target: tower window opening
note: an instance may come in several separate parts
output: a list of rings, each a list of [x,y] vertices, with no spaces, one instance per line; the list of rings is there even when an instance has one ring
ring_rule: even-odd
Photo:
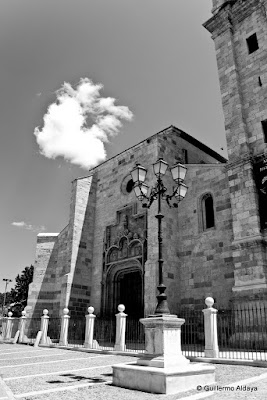
[[[258,80],[259,85],[261,88],[262,84],[261,77],[259,75]]]
[[[263,133],[264,135],[264,140],[266,144],[267,142],[267,120],[263,120],[265,121],[261,121]]]
[[[184,164],[188,164],[188,151],[186,149],[182,149],[183,156],[184,162],[183,160]]]
[[[201,206],[203,227],[203,230],[206,230],[215,226],[214,208],[212,195],[209,193],[202,198]]]
[[[254,52],[259,49],[259,47],[256,33],[255,33],[246,39],[248,48],[249,55],[250,54]]]

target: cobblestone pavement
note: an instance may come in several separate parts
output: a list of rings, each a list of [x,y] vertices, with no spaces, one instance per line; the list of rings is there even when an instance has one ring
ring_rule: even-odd
[[[180,399],[195,400],[209,398],[216,400],[245,399],[267,399],[267,368],[216,364],[216,385],[196,389],[192,391],[176,395],[159,395],[124,389],[112,386],[112,365],[136,361],[135,357],[107,354],[99,354],[77,351],[71,351],[54,348],[35,348],[23,345],[0,344],[0,373],[2,378],[0,386],[0,400],[14,399],[37,400],[111,400],[115,399],[130,400],[176,400]]]

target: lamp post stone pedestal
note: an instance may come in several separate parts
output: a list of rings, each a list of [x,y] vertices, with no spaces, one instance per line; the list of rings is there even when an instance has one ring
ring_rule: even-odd
[[[189,360],[182,355],[181,346],[181,327],[185,320],[177,317],[176,315],[165,314],[161,316],[157,316],[141,319],[140,322],[144,325],[146,342],[145,343],[145,355],[137,361],[137,365],[147,365],[152,367],[165,368],[170,368],[178,365],[183,366],[189,364]]]
[[[145,335],[146,349],[144,354],[139,358],[135,364],[120,364],[113,367],[113,385],[152,393],[169,394],[173,394],[194,389],[199,385],[210,385],[215,383],[215,367],[209,364],[199,363],[191,363],[188,359],[183,356],[181,349],[181,327],[185,320],[180,318],[175,315],[166,314],[159,316],[154,316],[139,320],[145,326]]]

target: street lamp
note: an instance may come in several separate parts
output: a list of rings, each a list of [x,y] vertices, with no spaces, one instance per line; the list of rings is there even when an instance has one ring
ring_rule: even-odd
[[[3,314],[4,308],[6,300],[6,294],[8,282],[9,283],[13,281],[10,279],[5,278],[2,280],[6,282],[5,287],[4,297],[2,307],[2,316]]]
[[[134,183],[134,188],[135,194],[139,201],[141,201],[144,208],[150,208],[154,200],[158,199],[158,212],[155,216],[158,221],[158,257],[159,279],[159,284],[157,288],[160,294],[156,296],[158,301],[155,314],[170,314],[169,308],[167,302],[167,297],[165,293],[166,287],[163,282],[163,264],[164,260],[162,258],[162,229],[161,222],[164,216],[161,212],[161,199],[165,199],[169,207],[178,207],[178,203],[185,197],[187,191],[187,187],[183,182],[186,174],[187,168],[183,165],[179,163],[170,168],[173,179],[176,183],[176,187],[171,195],[166,195],[167,188],[163,185],[162,176],[164,176],[168,168],[168,163],[161,158],[160,158],[153,165],[154,174],[157,176],[157,184],[151,189],[150,194],[148,194],[149,188],[144,182],[146,177],[147,170],[139,164],[130,172]],[[175,197],[177,202],[171,204],[171,200]]]

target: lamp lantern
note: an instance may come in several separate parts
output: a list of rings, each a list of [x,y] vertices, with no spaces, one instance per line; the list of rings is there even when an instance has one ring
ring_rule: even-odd
[[[187,169],[183,164],[179,163],[177,163],[171,168],[171,172],[173,179],[176,183],[183,182],[183,181],[185,178],[186,173]]]
[[[176,200],[179,202],[183,200],[187,192],[188,187],[183,183],[180,183],[176,191],[174,197],[175,195]]]
[[[149,186],[144,183],[136,183],[134,187],[135,194],[138,199],[138,200],[142,201],[147,197]]]
[[[147,170],[139,164],[137,163],[135,167],[131,172],[131,175],[134,183],[144,182],[146,177]]]
[[[163,158],[159,158],[156,163],[153,164],[153,167],[154,173],[157,177],[163,175],[161,176],[165,175],[166,171],[168,167],[168,163],[163,160]]]

